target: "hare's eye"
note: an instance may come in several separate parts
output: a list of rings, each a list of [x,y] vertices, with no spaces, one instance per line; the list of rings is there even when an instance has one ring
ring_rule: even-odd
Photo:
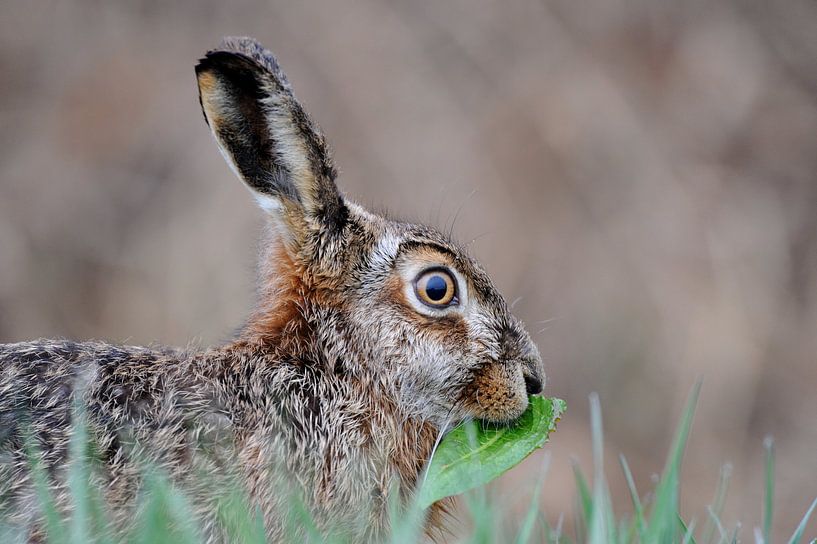
[[[451,273],[444,269],[439,268],[435,268],[424,271],[420,274],[415,281],[415,291],[418,298],[422,303],[432,307],[439,308],[453,305],[457,303],[457,290],[456,281]]]

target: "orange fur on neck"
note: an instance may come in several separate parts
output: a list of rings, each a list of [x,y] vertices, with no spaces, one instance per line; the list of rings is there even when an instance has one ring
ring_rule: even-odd
[[[280,238],[277,237],[270,241],[261,266],[261,276],[260,297],[255,310],[245,326],[242,337],[247,340],[254,340],[269,344],[278,345],[285,343],[287,338],[301,337],[306,330],[306,324],[302,312],[306,305],[306,297],[309,291],[304,282],[304,273],[301,266],[293,258]]]

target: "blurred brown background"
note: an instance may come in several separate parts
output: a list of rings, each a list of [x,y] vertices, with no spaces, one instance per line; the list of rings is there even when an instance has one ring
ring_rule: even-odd
[[[484,263],[539,343],[549,372],[548,394],[564,397],[571,407],[551,445],[553,457],[542,500],[549,521],[571,511],[574,495],[569,457],[590,466],[587,394],[598,390],[603,405],[612,491],[620,513],[630,508],[615,457],[626,453],[643,492],[661,466],[685,398],[698,375],[705,381],[683,472],[684,515],[704,523],[722,462],[735,466],[724,522],[742,520],[747,541],[762,512],[762,437],[773,433],[777,446],[777,535],[789,535],[817,490],[817,5],[812,0],[691,2],[616,1],[374,2],[350,2],[105,2],[2,2],[0,14],[0,342],[56,335],[131,343],[208,344],[227,339],[252,305],[255,254],[262,216],[218,153],[199,111],[193,64],[224,35],[253,35],[277,53],[299,95],[333,142],[344,189],[353,200],[444,227],[458,214],[454,231]],[[495,486],[514,505],[536,469],[538,455]]]

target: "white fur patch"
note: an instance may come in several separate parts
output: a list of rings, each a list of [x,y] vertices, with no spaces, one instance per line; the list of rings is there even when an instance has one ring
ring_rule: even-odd
[[[283,207],[279,199],[256,191],[249,187],[255,199],[261,208],[268,213],[277,214]]]
[[[398,252],[401,239],[391,233],[385,233],[373,249],[370,256],[371,263],[379,268],[384,268],[394,260]]]

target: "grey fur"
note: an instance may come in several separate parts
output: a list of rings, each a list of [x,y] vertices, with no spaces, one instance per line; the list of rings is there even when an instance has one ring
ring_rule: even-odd
[[[290,490],[304,494],[306,504],[320,529],[341,529],[363,541],[381,540],[389,531],[388,501],[392,491],[408,502],[443,424],[471,417],[500,422],[515,419],[527,406],[527,391],[538,393],[545,379],[538,351],[482,268],[448,237],[429,227],[398,222],[370,213],[344,198],[334,185],[336,174],[324,137],[300,107],[274,57],[253,40],[229,38],[197,66],[203,112],[223,152],[269,213],[270,228],[261,259],[261,286],[256,308],[235,340],[227,345],[191,351],[50,340],[0,345],[0,495],[33,540],[41,534],[41,514],[34,499],[25,437],[30,431],[48,469],[61,511],[69,515],[64,467],[77,404],[81,407],[104,466],[99,479],[119,531],[128,527],[139,492],[143,462],[162,468],[192,498],[210,541],[222,540],[213,509],[218,482],[238,481],[262,513],[270,540],[283,539],[283,521]],[[412,288],[415,275],[430,266],[446,266],[461,285],[459,305],[435,310],[419,303]],[[440,504],[428,514],[428,533],[441,528]]]

